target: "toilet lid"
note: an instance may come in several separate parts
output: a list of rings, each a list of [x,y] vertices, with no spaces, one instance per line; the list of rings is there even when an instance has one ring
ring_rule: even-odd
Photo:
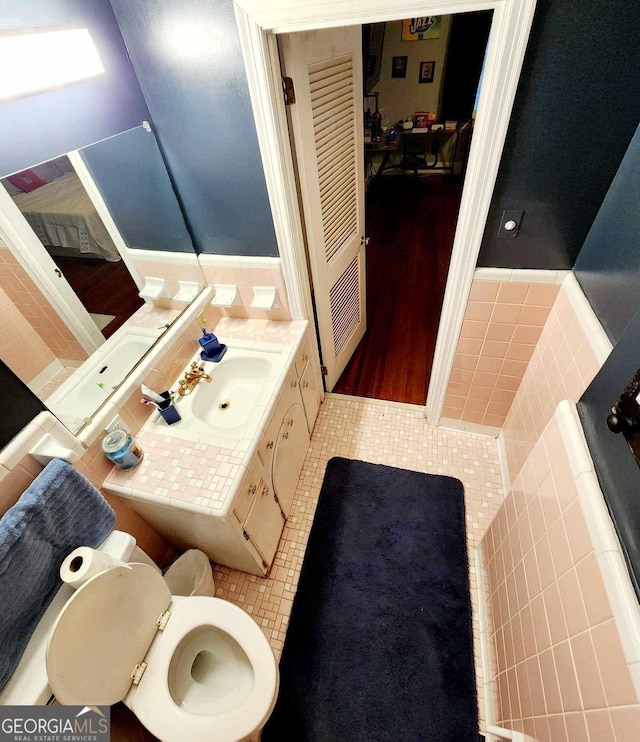
[[[123,699],[131,685],[131,674],[135,666],[142,661],[158,629],[157,619],[168,608],[171,601],[171,593],[162,575],[147,564],[131,564],[105,571],[90,579],[75,592],[61,612],[54,626],[46,654],[47,673],[52,690],[59,703],[73,705],[111,705]]]

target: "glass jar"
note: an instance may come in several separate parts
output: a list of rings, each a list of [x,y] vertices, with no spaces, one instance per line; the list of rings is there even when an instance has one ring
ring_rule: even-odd
[[[142,460],[143,452],[129,433],[123,430],[115,430],[105,436],[102,442],[102,449],[106,457],[116,465],[119,469],[128,469],[134,467]]]

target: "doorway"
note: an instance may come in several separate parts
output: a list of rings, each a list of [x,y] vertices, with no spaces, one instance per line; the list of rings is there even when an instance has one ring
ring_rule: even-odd
[[[68,293],[72,292],[87,312],[86,321],[91,323],[91,330],[100,343],[110,337],[144,302],[139,296],[137,286],[107,228],[97,211],[73,165],[69,156],[63,155],[23,171],[3,177],[0,181],[0,186],[10,198],[8,207],[14,218],[23,220],[23,227],[30,230],[37,243],[33,243],[42,261],[52,261],[58,290]]]
[[[278,63],[277,34],[373,22],[383,17],[394,19],[413,17],[425,12],[454,13],[460,10],[493,10],[494,14],[487,53],[483,85],[458,220],[434,357],[425,415],[434,426],[439,422],[447,383],[471,285],[533,17],[536,0],[452,0],[443,4],[428,0],[386,0],[364,6],[356,0],[338,0],[330,5],[286,2],[282,0],[271,0],[266,7],[262,0],[236,0],[235,10],[265,174],[291,310],[295,318],[313,319],[311,288],[307,274],[301,211],[295,184],[295,169],[288,139],[287,115],[282,95],[282,81]]]
[[[419,27],[413,19],[363,26],[363,56],[365,113],[366,251],[367,330],[333,390],[339,393],[420,405],[425,405],[464,179],[466,160],[472,136],[478,89],[491,21],[491,10],[422,19]],[[426,66],[430,81],[423,85],[421,72]],[[407,39],[414,23],[413,33],[426,38]]]

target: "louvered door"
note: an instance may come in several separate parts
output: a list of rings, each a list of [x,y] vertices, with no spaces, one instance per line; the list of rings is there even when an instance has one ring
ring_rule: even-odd
[[[285,74],[293,79],[296,101],[290,109],[303,206],[323,363],[327,367],[326,386],[330,392],[366,330],[365,287],[363,148],[361,31],[359,26],[354,26],[285,35],[281,39],[281,51]]]

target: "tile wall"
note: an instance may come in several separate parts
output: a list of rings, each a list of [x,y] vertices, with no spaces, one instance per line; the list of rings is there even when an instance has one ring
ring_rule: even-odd
[[[60,425],[50,413],[44,413],[23,429],[10,445],[12,452],[4,449],[0,455],[0,517],[16,502],[24,491],[41,471],[43,467],[27,453],[36,439],[42,435],[41,425],[44,416],[50,418],[53,425]],[[134,535],[141,548],[160,564],[168,565],[175,556],[175,550],[156,532],[137,515],[123,500],[100,490],[116,512],[116,528]],[[81,472],[99,489],[104,478],[104,473],[106,460],[101,453],[97,456],[95,451],[90,450],[86,452],[81,460],[73,465]],[[63,430],[62,435],[70,436],[67,431]],[[47,425],[48,433],[54,429]]]
[[[541,283],[517,282],[517,271],[509,272],[507,280],[485,280],[478,271],[472,285],[442,412],[444,418],[498,428],[502,427],[524,376],[559,290],[560,286],[553,283]],[[550,270],[552,280],[556,274]]]
[[[560,401],[566,399],[577,402],[606,359],[611,349],[611,345],[583,294],[573,274],[569,274],[564,281],[523,376],[522,380],[503,425],[503,431],[509,471],[512,478],[517,475]]]
[[[497,677],[497,725],[526,733],[541,742],[635,742],[640,736],[640,704],[618,627],[603,578],[600,547],[596,546],[589,518],[594,518],[595,507],[585,510],[584,484],[569,464],[568,440],[560,414],[554,415],[544,429],[481,543],[484,562]],[[590,474],[599,498],[600,515],[595,527],[601,527],[608,518],[594,471]],[[627,588],[633,592],[627,575]]]
[[[0,243],[0,281],[4,290],[4,296],[0,295],[0,301],[3,313],[3,325],[0,337],[0,349],[3,359],[12,370],[27,382],[32,380],[45,369],[47,365],[57,358],[73,361],[83,361],[88,357],[86,352],[50,305],[48,301],[9,250]],[[9,314],[11,321],[5,322],[5,309]],[[36,347],[42,352],[25,352]],[[17,366],[13,365],[10,359],[15,359]],[[5,349],[7,353],[6,359],[4,353]]]
[[[182,253],[173,254],[164,252],[160,253],[154,251],[132,250],[131,255],[134,266],[141,278],[148,277],[164,278],[168,294],[172,297],[179,292],[179,280],[196,282],[202,287],[204,281],[202,271],[195,256]],[[166,308],[174,308],[174,303],[169,299],[158,300],[157,305]],[[183,305],[175,304],[175,308],[182,308]]]
[[[241,259],[235,262],[222,260],[216,256],[203,255],[199,258],[208,285],[213,287],[217,284],[238,286],[239,304],[221,310],[223,316],[233,318],[243,318],[281,320],[291,320],[287,297],[287,293],[280,260],[273,258]],[[270,311],[252,309],[250,305],[253,299],[253,286],[276,287],[279,303]]]

